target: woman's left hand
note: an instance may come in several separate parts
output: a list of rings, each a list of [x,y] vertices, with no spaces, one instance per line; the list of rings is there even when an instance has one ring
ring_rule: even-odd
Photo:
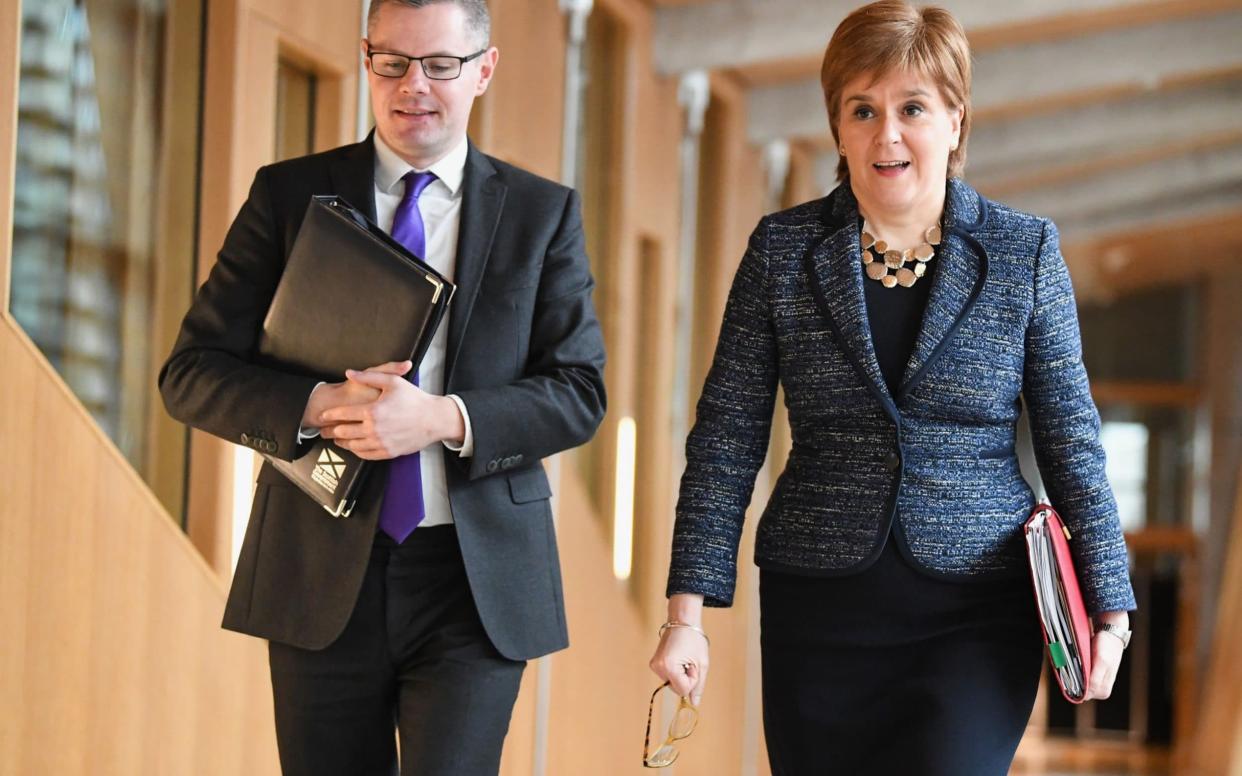
[[[1111,694],[1124,651],[1124,646],[1120,638],[1110,633],[1099,631],[1092,636],[1092,667],[1087,690],[1084,700],[1107,699]],[[1118,624],[1128,631],[1129,627],[1128,611],[1102,613],[1096,616],[1095,620],[1102,623]]]

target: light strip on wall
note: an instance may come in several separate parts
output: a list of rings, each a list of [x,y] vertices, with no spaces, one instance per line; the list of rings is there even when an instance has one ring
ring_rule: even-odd
[[[235,571],[242,542],[248,522],[250,507],[254,492],[254,452],[246,447],[235,445],[233,460],[232,530],[232,543],[231,547],[232,567]]]
[[[636,435],[636,423],[632,417],[623,417],[618,424],[614,512],[613,567],[614,576],[619,580],[629,579],[632,566]]]

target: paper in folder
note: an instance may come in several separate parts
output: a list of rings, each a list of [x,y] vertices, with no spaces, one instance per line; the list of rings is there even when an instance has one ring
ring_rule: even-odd
[[[263,361],[285,371],[333,382],[343,381],[345,369],[363,369],[388,362],[412,361],[415,374],[456,288],[431,267],[403,247],[351,205],[336,196],[314,196],[310,202],[265,319],[257,348]],[[267,461],[335,517],[348,517],[371,464],[328,440],[317,438],[305,444],[303,454],[291,463],[266,455]]]
[[[1078,583],[1069,547],[1070,535],[1059,516],[1051,506],[1041,503],[1036,506],[1025,526],[1025,536],[1037,607],[1052,670],[1065,698],[1073,703],[1083,703],[1091,668],[1091,633],[1090,622]]]

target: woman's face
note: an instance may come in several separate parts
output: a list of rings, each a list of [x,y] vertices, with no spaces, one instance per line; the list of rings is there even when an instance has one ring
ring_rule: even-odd
[[[865,74],[848,83],[843,92],[838,131],[848,165],[851,187],[863,210],[873,218],[919,216],[926,209],[934,219],[943,205],[949,152],[958,145],[963,109],[949,109],[935,83],[911,71],[896,71],[877,80],[871,75]]]

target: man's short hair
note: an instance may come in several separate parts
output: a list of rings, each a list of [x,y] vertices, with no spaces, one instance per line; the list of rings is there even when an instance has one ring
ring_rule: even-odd
[[[490,41],[490,14],[485,0],[371,0],[367,20],[368,36],[370,34],[380,9],[387,5],[397,5],[415,8],[421,8],[437,4],[446,3],[457,5],[464,11],[466,30],[476,38],[478,47],[486,47]]]

